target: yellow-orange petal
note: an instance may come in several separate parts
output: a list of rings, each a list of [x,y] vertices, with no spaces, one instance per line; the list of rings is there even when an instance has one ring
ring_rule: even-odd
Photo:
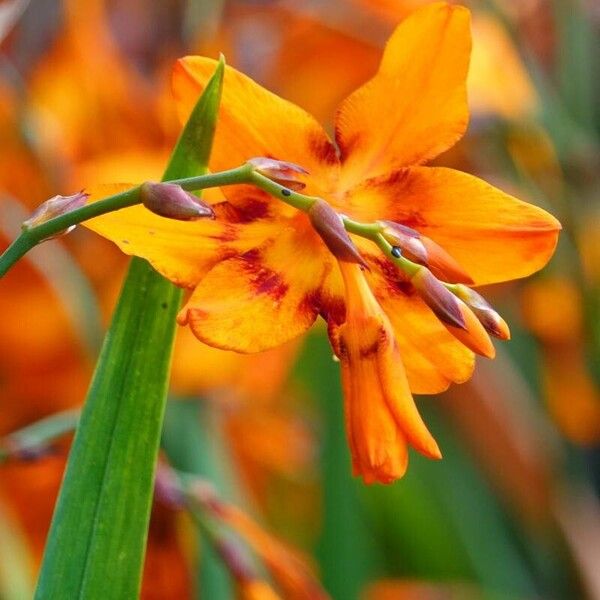
[[[340,262],[339,267],[344,280],[346,303],[346,321],[340,326],[330,323],[330,335],[333,345],[340,358],[347,430],[350,444],[354,473],[361,475],[366,483],[379,482],[388,483],[402,476],[408,466],[408,443],[428,457],[440,458],[439,448],[419,415],[411,394],[391,325],[375,298],[358,265]]]
[[[372,248],[365,239],[353,237],[371,269],[365,274],[379,304],[391,322],[412,393],[419,394],[434,394],[446,390],[451,383],[463,383],[471,377],[475,363],[473,353],[450,334],[420,297],[416,294],[391,262],[383,260],[380,256],[371,256]],[[344,285],[338,269],[332,269],[323,284],[321,295],[323,301],[322,312],[329,322],[343,323],[344,319]]]
[[[559,222],[543,209],[519,200],[475,177],[452,169],[433,167],[415,167],[404,169],[366,181],[355,188],[348,195],[349,213],[367,220],[382,218],[395,221],[413,228],[434,240],[456,260],[477,285],[489,284],[528,276],[543,267],[553,254],[561,227]]]
[[[285,598],[296,599],[326,600],[327,595],[316,578],[309,562],[301,553],[284,542],[270,534],[257,523],[236,507],[229,504],[221,504],[218,509],[219,517],[236,531],[262,560],[280,589],[285,594]]]
[[[431,458],[440,458],[440,453],[436,443],[423,422],[414,403],[404,371],[401,358],[393,339],[391,328],[385,327],[379,319],[370,316],[353,325],[347,323],[341,326],[337,335],[341,349],[340,358],[346,422],[352,458],[354,475],[361,475],[366,483],[380,482],[389,483],[403,476],[408,466],[408,444],[412,445],[420,452]]]
[[[312,325],[319,311],[318,300],[320,285],[330,264],[317,236],[305,237],[302,231],[292,227],[284,231],[279,237],[263,246],[219,263],[202,279],[178,317],[178,322],[183,325],[188,324],[199,339],[214,347],[241,352],[257,352],[277,346],[302,333]]]
[[[225,68],[222,98],[210,162],[210,170],[217,171],[235,167],[254,157],[266,157],[294,163],[309,171],[312,180],[327,188],[326,182],[338,165],[337,153],[331,141],[319,123],[310,115],[300,108],[268,91],[240,72],[229,66]],[[188,56],[178,61],[173,72],[173,90],[180,118],[185,121],[217,64],[214,60],[197,56]]]
[[[194,287],[212,266],[219,260],[236,253],[243,252],[262,243],[278,231],[268,222],[255,222],[237,226],[222,220],[183,222],[159,216],[139,205],[103,215],[85,222],[85,226],[115,243],[125,254],[139,256],[149,261],[155,269],[172,282],[185,287]],[[102,186],[91,190],[93,201],[128,188],[132,185],[117,185],[113,186]]]
[[[415,12],[399,25],[387,44],[379,70],[374,78],[348,97],[339,107],[336,122],[336,139],[341,151],[343,163],[343,179],[346,185],[405,166],[420,164],[436,156],[453,145],[464,134],[468,121],[468,111],[466,99],[466,81],[471,45],[469,11],[463,7],[434,3]]]
[[[404,475],[408,466],[408,443],[385,404],[385,400],[377,382],[378,376],[373,362],[365,363],[360,370],[342,360],[341,370],[346,426],[352,461],[353,475],[360,475],[367,484],[376,482],[390,483]],[[374,389],[368,389],[374,385]]]
[[[390,282],[381,281],[373,283],[376,295],[383,309],[389,318],[392,325],[403,362],[411,391],[417,394],[434,394],[446,390],[451,383],[463,383],[471,377],[474,367],[474,355],[450,333],[418,295],[410,290],[409,286],[401,284],[394,288]],[[372,277],[377,277],[376,270]]]

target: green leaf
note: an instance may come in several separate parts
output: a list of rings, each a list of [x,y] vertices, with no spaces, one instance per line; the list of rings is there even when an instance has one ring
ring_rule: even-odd
[[[132,599],[139,591],[153,491],[154,474],[166,398],[176,315],[181,301],[181,291],[156,273],[144,260],[133,258],[110,329],[106,337],[73,444],[51,527],[36,593],[35,599],[76,598]],[[224,67],[222,60],[193,111],[173,153],[163,178],[185,177],[203,172],[208,162],[220,99]]]
[[[206,172],[211,150],[221,96],[225,64],[224,58],[221,54],[219,62],[211,79],[206,86],[204,92],[194,108],[181,134],[163,177],[164,181],[200,175]]]

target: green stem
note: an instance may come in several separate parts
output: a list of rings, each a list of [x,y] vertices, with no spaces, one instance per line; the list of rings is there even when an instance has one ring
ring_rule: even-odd
[[[59,234],[69,227],[95,217],[140,203],[140,185],[126,191],[92,203],[31,228],[23,230],[19,237],[14,241],[0,258],[0,278],[4,275],[19,259],[40,242]],[[187,191],[191,191],[237,184],[251,184],[289,205],[306,213],[319,198],[298,193],[268,178],[255,170],[252,165],[247,163],[239,167],[221,172],[171,180],[165,183],[177,184]],[[378,222],[363,223],[342,215],[342,220],[346,231],[373,241],[385,254],[390,259],[406,273],[412,275],[421,267],[402,256],[392,254],[392,246],[381,234],[382,227]]]
[[[312,205],[321,198],[318,197],[305,195],[294,191],[282,185],[255,171],[251,172],[251,183],[278,199],[291,206],[300,210],[305,211],[309,210]]]
[[[79,409],[72,409],[53,414],[6,436],[0,442],[0,463],[12,457],[21,457],[32,455],[47,447],[51,442],[64,435],[73,431],[77,425],[80,413]]]
[[[259,575],[245,545],[225,532],[224,524],[219,521],[214,507],[219,505],[221,501],[214,491],[210,490],[206,498],[199,497],[195,490],[198,484],[211,486],[212,484],[197,475],[171,469],[170,476],[165,478],[164,482],[171,487],[175,497],[181,497],[189,513],[199,530],[209,542],[214,552],[218,554],[223,564],[235,581],[240,582],[258,579]]]
[[[343,214],[342,219],[345,229],[349,232],[375,241],[375,237],[381,232],[382,227],[378,222],[368,223],[362,223],[351,219],[344,215]]]
[[[382,225],[378,222],[364,223],[351,219],[344,215],[340,215],[345,228],[348,232],[373,241],[384,253],[388,258],[410,276],[414,275],[422,266],[417,264],[401,255],[396,257],[392,252],[393,247],[382,234]],[[322,199],[314,196],[310,196],[295,192],[254,171],[251,175],[252,183],[261,189],[287,204],[302,211],[308,211],[315,202]]]
[[[128,190],[89,204],[65,214],[61,215],[29,229],[25,229],[0,257],[0,277],[6,274],[9,269],[30,250],[42,241],[58,235],[70,227],[95,217],[140,203],[140,185]],[[179,185],[188,192],[213,187],[252,182],[252,168],[248,164],[237,168],[217,173],[172,180],[167,182]]]
[[[417,264],[401,255],[397,256],[392,253],[394,247],[389,243],[381,233],[377,233],[369,239],[373,240],[386,256],[389,259],[402,269],[406,273],[411,277],[416,274],[418,270],[423,268],[422,266]]]

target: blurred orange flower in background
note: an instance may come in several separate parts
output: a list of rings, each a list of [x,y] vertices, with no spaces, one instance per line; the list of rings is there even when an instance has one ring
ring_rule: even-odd
[[[551,277],[530,283],[522,293],[522,310],[525,323],[540,342],[542,370],[542,379],[545,389],[545,397],[550,414],[566,438],[577,444],[592,445],[600,440],[600,394],[586,363],[584,348],[583,300],[579,288],[568,277]]]
[[[405,469],[409,440],[433,457],[439,453],[409,394],[435,392],[470,376],[474,356],[454,336],[476,345],[467,332],[440,321],[422,299],[423,281],[412,279],[364,239],[351,236],[371,271],[333,259],[303,216],[250,187],[203,191],[220,215],[216,224],[182,224],[134,211],[121,239],[134,242],[138,227],[158,239],[150,257],[191,293],[205,287],[190,309],[210,308],[211,329],[198,318],[196,333],[213,335],[221,309],[224,330],[238,323],[226,342],[271,345],[268,326],[280,322],[283,337],[308,327],[280,317],[271,295],[247,284],[245,298],[222,268],[217,291],[215,269],[229,259],[281,279],[283,311],[288,318],[304,284],[320,291],[310,295],[310,306],[329,319],[330,341],[341,361],[331,361],[323,328],[272,349],[248,355],[203,345],[189,326],[177,328],[163,451],[178,472],[209,479],[228,507],[217,521],[248,556],[251,576],[241,579],[204,529],[160,498],[154,505],[141,598],[221,597],[209,576],[215,568],[230,582],[224,597],[273,600],[297,590],[299,597],[318,579],[333,598],[386,598],[573,597],[598,596],[598,477],[600,425],[598,298],[600,276],[597,124],[582,122],[576,108],[599,105],[586,80],[597,38],[599,21],[591,3],[499,0],[493,3],[455,2],[472,7],[472,49],[466,85],[472,126],[459,144],[429,161],[480,175],[515,196],[553,210],[566,227],[558,255],[542,276],[485,290],[510,317],[513,340],[467,382],[419,405],[447,460],[440,466],[414,456],[409,475],[396,485],[366,487],[350,480],[337,377],[341,371],[347,430],[356,463],[366,481],[384,479]],[[0,246],[15,237],[26,210],[44,198],[112,182],[158,180],[178,131],[167,75],[177,55],[225,56],[230,64],[260,84],[309,111],[331,136],[336,106],[353,90],[376,74],[384,42],[400,20],[431,0],[333,0],[302,2],[143,0],[56,1],[31,4],[2,46],[0,73],[0,144],[6,158],[0,167]],[[554,239],[551,231],[522,231],[522,220],[501,224],[503,203],[486,200],[487,186],[457,188],[440,180],[433,196],[426,176],[407,190],[418,174],[463,175],[402,162],[391,166],[398,180],[381,175],[365,181],[345,155],[342,166],[307,155],[305,116],[228,68],[213,170],[263,154],[310,168],[307,188],[353,219],[389,219],[411,228],[413,243],[431,244],[427,267],[442,283],[499,281],[537,269],[544,261],[533,241]],[[43,244],[5,277],[0,298],[0,434],[81,402],[103,325],[107,325],[128,260],[110,241],[79,227],[68,236]],[[9,434],[0,441],[0,596],[17,599],[31,595],[70,439],[20,456]],[[354,126],[366,116],[373,122],[357,136],[365,151],[389,144],[381,160],[439,139],[447,113],[416,88],[418,78],[451,81],[460,60],[448,67],[444,52],[427,64],[428,49],[439,36],[425,33],[415,42],[416,56],[387,73],[393,92],[372,97],[352,115]],[[188,58],[176,77],[180,116],[184,119],[215,65]],[[453,32],[439,47],[454,53],[464,45]],[[434,125],[424,133],[412,131],[415,117]],[[478,350],[495,351],[481,327]],[[11,589],[20,576],[31,594]],[[513,258],[528,235],[532,245]],[[310,280],[325,270],[323,282]],[[244,337],[256,326],[255,340]]]
[[[400,25],[388,43],[377,75],[343,102],[336,116],[336,148],[315,120],[300,109],[271,94],[234,69],[226,68],[223,97],[210,166],[213,172],[235,167],[255,156],[267,156],[301,165],[311,173],[306,178],[306,193],[326,198],[336,209],[358,220],[371,221],[383,218],[410,227],[438,243],[477,285],[523,277],[542,267],[553,253],[560,227],[556,220],[539,208],[525,204],[471,176],[448,169],[418,166],[452,146],[466,129],[468,118],[465,85],[470,51],[469,12],[464,8],[435,2],[417,12]],[[169,222],[137,206],[90,221],[89,227],[118,244],[125,253],[145,257],[167,278],[194,291],[178,318],[201,340],[216,347],[244,352],[265,350],[304,332],[320,313],[334,330],[347,320],[348,277],[345,290],[335,261],[305,215],[246,185],[223,190],[227,200],[214,206],[219,219],[213,223]],[[389,482],[404,474],[407,441],[433,457],[439,454],[417,414],[409,389],[417,393],[435,393],[468,378],[473,368],[473,354],[456,337],[478,352],[480,348],[470,335],[439,322],[405,275],[394,264],[373,252],[369,242],[355,240],[370,267],[368,273],[356,272],[355,279],[365,278],[389,320],[407,375],[396,360],[394,382],[409,380],[399,401],[406,421],[387,405],[382,387],[390,380],[369,378],[361,393],[369,394],[369,416],[358,409],[360,427],[349,428],[355,472],[369,481]],[[174,72],[174,89],[181,115],[186,117],[216,64],[212,60],[190,56],[180,61]],[[389,435],[379,438],[381,431],[372,424],[381,420],[389,425]],[[467,318],[471,311],[461,304],[461,311]],[[391,368],[390,356],[381,363]]]
[[[214,57],[224,53],[229,63],[270,89],[301,106],[328,126],[339,102],[376,71],[383,43],[400,21],[417,8],[430,4],[430,0],[349,0],[343,3],[343,11],[337,11],[325,2],[315,12],[296,3],[270,3],[257,5],[240,2],[227,2],[226,19],[213,37],[202,35],[194,46],[197,54]],[[476,115],[499,116],[507,119],[529,117],[538,107],[538,101],[533,84],[511,38],[496,19],[484,10],[476,10],[472,16],[473,49],[467,83],[470,110]],[[512,93],[505,93],[508,85]]]

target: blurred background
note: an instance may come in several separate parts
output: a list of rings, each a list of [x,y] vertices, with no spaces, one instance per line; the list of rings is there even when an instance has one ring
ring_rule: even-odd
[[[351,477],[338,372],[323,327],[274,351],[246,357],[208,348],[181,330],[177,339],[159,480],[150,531],[142,597],[152,599],[272,598],[272,591],[287,599],[555,599],[600,598],[600,52],[600,3],[596,0],[485,0],[461,3],[472,8],[474,45],[469,85],[472,116],[468,135],[454,148],[436,161],[477,175],[557,216],[565,227],[554,261],[538,276],[483,291],[510,323],[513,340],[499,347],[496,361],[479,360],[474,378],[438,397],[419,397],[419,407],[443,451],[444,461],[431,462],[413,453],[407,476],[391,486],[366,486]],[[278,94],[300,104],[330,128],[337,103],[375,73],[385,40],[402,17],[428,0],[205,1],[201,0],[6,0],[0,3],[0,243],[6,247],[35,205],[56,194],[69,194],[99,182],[135,182],[159,178],[179,130],[168,88],[173,60],[187,54],[226,55],[227,61]],[[45,243],[14,268],[0,283],[0,599],[23,600],[31,597],[73,427],[128,261],[109,242],[80,227],[68,236]],[[169,496],[169,466],[192,475],[199,502],[193,511],[177,507]],[[29,429],[22,429],[48,416],[50,420]]]

